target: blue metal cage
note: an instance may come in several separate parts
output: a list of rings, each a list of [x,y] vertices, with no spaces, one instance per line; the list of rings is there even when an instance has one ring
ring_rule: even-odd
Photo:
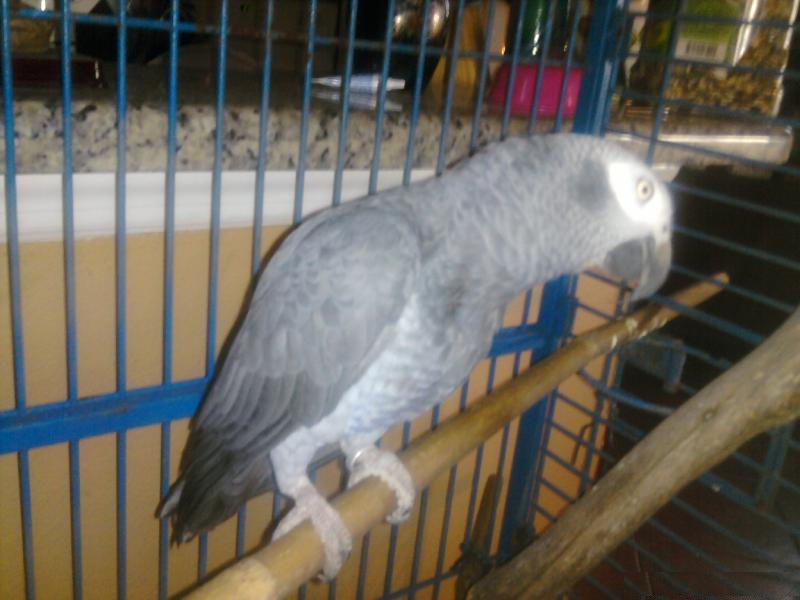
[[[313,82],[320,58],[333,56],[344,83],[335,102],[319,110],[337,122],[334,149],[314,166],[334,172],[328,195],[333,205],[343,201],[346,173],[356,162],[348,135],[355,118],[372,124],[363,193],[375,193],[386,165],[402,169],[399,182],[408,186],[416,168],[440,175],[449,163],[499,136],[565,130],[616,137],[655,164],[681,171],[670,184],[676,200],[676,258],[667,288],[709,279],[709,273],[727,269],[733,278],[716,300],[700,308],[674,306],[682,316],[664,335],[606,357],[598,373],[582,372],[578,379],[597,394],[590,408],[562,385],[500,434],[496,464],[485,464],[482,447],[467,466],[471,479],[464,523],[452,521],[458,465],[448,473],[431,576],[420,575],[430,491],[422,492],[411,545],[402,545],[397,526],[377,551],[367,535],[351,562],[358,563],[355,597],[369,597],[367,580],[376,552],[386,553],[380,597],[448,596],[459,569],[448,554],[446,540],[456,537],[485,564],[504,560],[558,517],[548,506],[573,503],[642,436],[685,400],[761,342],[799,304],[800,214],[797,206],[800,172],[794,135],[800,123],[797,66],[709,62],[679,55],[680,27],[694,23],[769,28],[788,38],[795,34],[796,2],[790,19],[696,15],[687,1],[651,3],[651,12],[639,12],[626,1],[562,2],[568,16],[561,53],[524,54],[525,1],[513,16],[505,54],[494,52],[488,39],[479,50],[461,48],[466,1],[449,2],[449,43],[428,45],[430,19],[423,17],[419,43],[393,40],[391,22],[396,2],[388,0],[383,38],[360,39],[355,26],[364,2],[343,3],[334,31],[322,31],[320,0],[302,4],[302,32],[280,30],[276,2],[218,2],[216,18],[206,22],[176,0],[158,17],[120,10],[76,15],[64,1],[58,9],[40,10],[1,0],[4,150],[5,246],[8,273],[0,288],[9,308],[7,371],[13,378],[12,398],[0,407],[0,457],[14,461],[13,513],[3,519],[21,531],[19,558],[0,558],[21,568],[22,588],[0,580],[0,596],[35,598],[48,566],[36,558],[30,457],[38,448],[59,444],[67,447],[70,579],[60,583],[64,597],[128,597],[134,574],[127,570],[134,531],[128,525],[130,490],[127,460],[133,432],[146,427],[160,428],[159,490],[166,493],[176,449],[173,423],[192,415],[214,371],[223,331],[218,321],[225,171],[251,171],[251,245],[237,258],[255,275],[265,251],[263,214],[270,201],[270,153],[282,125],[271,118],[276,109],[276,56],[283,45],[297,49],[301,58],[293,105],[298,112],[291,223],[299,223],[306,211],[309,156],[315,151]],[[692,484],[572,591],[574,598],[684,597],[688,594],[788,598],[800,593],[800,433],[794,424],[759,437]],[[13,29],[21,23],[48,23],[53,28],[61,76],[44,82],[50,91],[59,86],[61,161],[60,170],[63,291],[59,291],[64,317],[66,393],[59,401],[29,403],[26,291],[18,182],[37,167],[23,162],[20,129],[29,127],[19,103],[29,97]],[[95,169],[79,151],[74,132],[87,107],[73,100],[85,74],[76,67],[74,49],[77,26],[113,33],[113,60],[88,62],[115,83],[109,110],[114,117],[113,266],[115,390],[97,395],[80,394],[79,355],[95,349],[78,345],[75,176]],[[130,98],[141,67],[128,64],[130,51],[140,33],[152,33],[166,45],[156,83],[164,88],[163,175],[163,276],[160,383],[144,387],[130,382],[128,275],[131,264],[128,200],[131,169]],[[202,37],[216,53],[211,74],[213,126],[205,138],[211,158],[203,376],[186,379],[175,373],[175,313],[186,308],[176,300],[176,198],[182,166],[180,60],[186,35]],[[520,323],[500,330],[488,358],[488,391],[493,387],[498,360],[511,356],[513,374],[554,351],[574,333],[578,316],[604,321],[620,316],[626,307],[626,290],[596,272],[556,280],[523,298]],[[116,589],[88,589],[83,553],[89,543],[82,535],[82,463],[88,438],[114,435],[115,558]],[[729,72],[777,78],[785,96],[780,111],[749,110],[677,95],[670,86],[689,67],[720,68]],[[229,66],[231,38],[255,39],[259,49],[254,77],[256,123],[248,157],[232,156],[230,87],[246,83]],[[371,111],[355,113],[350,83],[360,49],[380,53],[380,81]],[[565,109],[569,77],[562,76],[555,114],[541,117],[545,67],[583,70],[575,115]],[[487,472],[507,474],[506,490],[493,496],[488,544],[479,548],[470,538]],[[413,58],[413,77],[399,113],[390,112],[388,84],[393,55]],[[158,524],[157,594],[163,598],[192,583],[171,581],[167,523]],[[643,21],[670,24],[665,49],[631,48],[632,31]],[[519,69],[537,64],[534,98],[522,117],[512,102]],[[423,88],[425,67],[431,58],[447,64],[439,103],[427,103]],[[478,66],[473,103],[459,106],[456,63],[469,60]],[[645,91],[626,84],[626,59],[662,74],[655,90]],[[484,101],[496,62],[509,68],[503,104],[492,111]],[[224,563],[242,556],[251,545],[245,533],[251,509],[239,511],[234,545]],[[616,300],[603,309],[579,289],[585,281],[614,287]],[[261,8],[261,20],[245,30],[232,24],[232,11],[256,4]],[[209,572],[209,540],[202,535],[194,558],[198,581]],[[434,150],[419,149],[420,122],[438,127]],[[387,127],[405,136],[398,146],[402,165],[387,157]],[[556,11],[550,10],[541,30],[544,49],[553,45]],[[397,555],[412,556],[409,576],[398,585],[394,572]],[[582,413],[589,423],[576,431],[558,415],[566,409]],[[498,3],[486,2],[486,31],[492,31]],[[572,491],[551,478],[554,468],[577,483]],[[327,597],[344,597],[334,581],[324,589]],[[567,442],[574,451],[568,459],[553,447]],[[412,423],[402,426],[402,446],[412,438]],[[462,411],[468,402],[468,381],[456,404]],[[442,415],[437,407],[425,425],[434,428]],[[424,0],[419,7],[426,17],[437,2]],[[276,495],[271,511],[276,515],[282,503]],[[323,594],[303,587],[298,596]]]

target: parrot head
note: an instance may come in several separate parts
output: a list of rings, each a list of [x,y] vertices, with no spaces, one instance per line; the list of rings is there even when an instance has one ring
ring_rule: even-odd
[[[617,245],[604,256],[603,266],[616,275],[627,280],[635,280],[637,285],[632,294],[632,301],[652,295],[663,283],[669,273],[672,251],[671,247],[672,213],[670,194],[665,184],[644,164],[637,159],[621,155],[610,159],[605,163],[607,179],[618,215],[616,221],[624,232],[628,232],[627,239]]]
[[[663,283],[669,273],[671,261],[672,203],[668,188],[645,162],[614,141],[594,136],[568,133],[531,137],[518,148],[520,160],[528,165],[530,177],[526,182],[529,190],[536,190],[533,211],[550,213],[547,224],[553,228],[548,237],[562,237],[551,241],[551,248],[572,248],[573,267],[581,269],[593,265],[601,266],[618,277],[637,282],[631,299],[638,300],[654,293]]]
[[[521,201],[526,212],[537,217],[528,233],[531,240],[546,240],[536,248],[547,247],[547,254],[556,254],[561,273],[578,271],[593,265],[601,266],[617,276],[637,283],[631,299],[638,300],[654,293],[667,278],[671,262],[672,203],[668,188],[645,162],[615,142],[597,136],[569,133],[558,133],[507,140],[509,171],[500,173],[506,180],[513,179],[514,193]]]

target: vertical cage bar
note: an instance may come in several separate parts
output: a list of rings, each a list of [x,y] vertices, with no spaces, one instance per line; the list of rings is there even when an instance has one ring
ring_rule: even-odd
[[[168,528],[169,526],[168,519],[161,519],[159,523],[159,574],[158,592],[160,600],[166,600],[168,591],[168,559],[169,547]],[[164,498],[168,492],[169,488],[170,452],[170,428],[168,422],[162,422],[161,427],[160,483],[160,497]],[[178,0],[174,0],[173,7],[174,9],[174,3]]]
[[[78,389],[76,359],[76,325],[75,280],[73,177],[72,141],[72,103],[71,58],[72,29],[70,3],[63,0],[61,19],[61,63],[63,142],[62,189],[63,248],[64,260],[67,376],[67,400],[73,402],[77,399]]]
[[[75,402],[78,396],[75,285],[74,216],[73,188],[72,131],[72,96],[71,63],[72,27],[70,3],[62,0],[61,7],[61,49],[60,58],[62,93],[62,121],[63,143],[62,186],[62,214],[65,296],[67,383],[67,402]],[[77,600],[82,598],[82,558],[81,535],[79,441],[69,441],[70,526],[73,597]]]
[[[316,35],[317,0],[309,0],[309,9],[308,37],[306,48],[306,60],[304,77],[301,120],[300,129],[300,138],[296,176],[293,223],[297,225],[302,219],[303,209],[304,181],[308,128],[313,72]]]
[[[461,40],[464,8],[464,0],[459,0],[457,10],[454,38],[452,42],[452,46],[449,59],[449,65],[444,112],[442,119],[442,125],[439,143],[439,147],[435,172],[436,176],[440,176],[443,172],[445,167],[445,150],[453,99],[458,61],[459,59],[459,45]]]
[[[473,121],[470,135],[469,148],[469,154],[471,155],[476,151],[480,129],[480,123],[488,75],[489,59],[492,43],[497,0],[490,0],[486,26],[486,34],[482,51],[479,76],[479,82],[473,115]],[[438,582],[434,590],[434,598],[438,593]]]
[[[486,547],[482,549],[487,555],[491,552],[491,549],[498,512],[500,497],[502,488],[498,486],[492,499],[492,505],[487,530],[486,543]],[[510,433],[510,424],[504,426],[501,440],[500,453],[498,459],[496,471],[500,479],[502,476],[507,458]],[[502,486],[501,478],[500,482]]]
[[[362,545],[359,560],[358,582],[356,592],[356,600],[364,600],[365,594],[367,570],[368,566],[370,542],[370,532],[367,532],[362,538]],[[346,486],[348,474],[343,460],[340,469],[341,467],[341,475],[340,488],[343,490]],[[336,579],[331,584],[329,591],[329,598],[335,598],[336,592]],[[376,445],[380,446],[380,439]]]
[[[70,498],[71,540],[73,591],[73,599],[78,600],[82,599],[82,558],[81,535],[80,488],[80,466],[79,441],[70,441],[69,446],[69,464]]]
[[[655,155],[656,143],[658,139],[665,114],[666,94],[671,78],[673,64],[673,60],[678,40],[678,26],[677,17],[685,12],[684,10],[686,0],[679,0],[675,5],[674,17],[670,29],[668,51],[664,66],[663,79],[661,83],[655,110],[655,117],[650,136],[650,140],[646,159],[648,164],[652,164]]]
[[[423,10],[423,19],[418,52],[419,52],[416,68],[414,89],[411,113],[409,120],[409,134],[407,144],[405,162],[402,181],[404,186],[409,186],[411,179],[411,171],[413,167],[413,162],[416,128],[419,117],[423,76],[424,72],[429,24],[430,0],[425,0]]]
[[[449,470],[448,481],[442,527],[440,534],[439,544],[433,588],[432,592],[433,596],[433,600],[438,600],[444,567],[447,540],[449,535],[449,529],[452,511],[458,465],[454,464]],[[468,388],[468,383],[464,383],[461,388],[459,403],[459,412],[463,412],[466,407]],[[490,4],[494,5],[494,1]]]
[[[624,15],[624,5],[628,0],[596,0],[594,7],[594,12],[591,19],[586,48],[586,61],[573,128],[575,132],[589,133],[597,135],[603,131],[607,117],[607,103],[601,100],[605,98],[610,99],[616,82],[617,62],[616,52],[618,37],[618,15]]]
[[[163,384],[172,383],[173,320],[174,312],[174,245],[175,223],[175,185],[177,152],[176,131],[177,125],[178,65],[179,33],[178,35],[179,0],[171,0],[170,15],[168,70],[167,139],[167,157],[165,187],[165,223],[164,246],[164,283],[162,373]],[[161,528],[165,527],[162,521]]]
[[[612,30],[616,32],[620,31],[619,21],[622,20],[622,33],[610,58],[611,70],[608,80],[608,87],[603,87],[602,93],[605,100],[602,113],[599,117],[599,123],[589,126],[591,131],[598,135],[602,135],[608,125],[614,96],[613,91],[618,78],[619,66],[624,60],[630,45],[630,39],[632,32],[632,22],[627,17],[629,10],[630,0],[622,0],[622,6],[612,20]]]
[[[117,390],[121,392],[126,389],[126,241],[126,134],[127,130],[126,99],[127,77],[126,50],[127,44],[126,5],[122,3],[118,6],[117,33],[117,135],[115,189],[115,242],[116,274],[116,329]]]
[[[283,503],[283,498],[281,493],[277,490],[273,492],[272,505],[271,510],[272,508],[271,520],[273,521],[277,518],[281,511]]]
[[[237,512],[236,546],[235,547],[236,558],[239,559],[243,556],[244,552],[246,533],[246,523],[247,509],[246,505],[242,505]]]
[[[596,453],[600,451],[596,446],[604,404],[609,398],[598,389],[594,411],[598,418],[593,417],[588,444],[585,451],[583,471],[589,480],[591,477],[591,466]],[[602,381],[607,387],[613,375],[615,380],[614,387],[618,387],[621,381],[623,365],[623,359],[619,353],[608,353],[604,359],[601,377]],[[612,320],[619,318],[624,308],[626,295],[622,289],[619,290]],[[585,478],[580,478],[579,497],[586,493],[588,487]],[[612,374],[612,364],[615,355],[619,357],[616,368]]]
[[[266,157],[269,117],[269,103],[271,87],[272,41],[272,26],[274,11],[274,0],[267,0],[267,12],[264,25],[265,41],[264,57],[262,67],[262,85],[259,118],[259,130],[258,155],[256,171],[253,234],[251,269],[251,273],[254,277],[259,269],[261,261],[263,214],[263,210],[265,183]]]
[[[7,243],[12,329],[15,406],[18,411],[24,410],[26,405],[23,325],[22,320],[21,287],[18,230],[14,119],[13,78],[9,5],[9,0],[3,0],[0,4],[0,26],[2,30],[3,111],[4,123],[5,158],[5,192]],[[24,462],[27,464],[27,454]]]
[[[544,75],[546,67],[546,57],[550,48],[550,43],[554,21],[554,16],[555,10],[548,10],[546,18],[542,44],[541,46],[542,50],[538,59],[538,65],[534,91],[534,99],[531,108],[527,129],[527,133],[529,136],[533,134],[538,117],[538,112],[541,100],[543,85]]]
[[[384,581],[384,585],[383,596],[390,596],[394,568],[394,563],[396,556],[399,525],[391,525],[389,547],[386,571]],[[406,421],[403,425],[401,449],[405,449],[409,443],[410,435],[410,422]]]
[[[328,583],[328,600],[335,600],[337,593],[337,579],[334,579]]]
[[[554,131],[558,132],[562,129],[564,111],[570,72],[572,67],[574,51],[576,42],[578,26],[580,20],[582,2],[577,2],[570,31],[567,53],[564,65],[564,69],[559,96],[559,103],[556,115],[554,127]]]
[[[359,573],[357,590],[356,595],[356,600],[364,600],[365,595],[366,579],[367,572],[370,541],[370,534],[368,533],[364,535],[362,542],[362,546],[359,561]]]
[[[548,355],[558,349],[561,340],[571,332],[576,308],[575,297],[578,277],[574,276],[564,277],[564,289],[555,292],[561,298],[550,297],[545,300],[547,285],[542,300],[542,307],[545,311],[540,311],[540,318],[548,322],[548,315],[558,310],[556,322],[551,326],[552,345],[547,351]],[[557,390],[553,390],[540,405],[544,413],[544,418],[536,424],[538,428],[536,432],[537,438],[534,460],[536,465],[533,474],[533,483],[531,487],[531,495],[527,500],[528,504],[526,508],[530,508],[532,502],[538,502],[539,493],[542,477],[545,454],[548,450],[550,436],[552,428],[546,426],[547,422],[553,419],[553,413],[557,397]],[[557,338],[553,336],[553,332],[560,332]],[[552,301],[559,302],[554,308]],[[559,286],[563,283],[557,280],[556,284]]]
[[[498,507],[502,488],[499,485],[492,500],[492,509],[490,515],[487,531],[487,542],[488,546],[482,550],[488,555],[491,550],[491,546],[498,513]],[[507,458],[509,438],[510,436],[510,424],[506,424],[503,429],[500,452],[496,470],[498,477],[502,478]],[[520,321],[520,326],[524,326],[528,324],[530,318],[530,314],[533,296],[533,290],[527,290],[524,298],[522,315]],[[512,378],[515,378],[520,374],[522,352],[516,352],[512,369]],[[543,46],[544,52],[548,47],[548,35],[545,31]],[[502,479],[500,479],[500,484],[502,487]],[[535,92],[538,96],[539,89]]]
[[[0,5],[0,27],[2,38],[3,106],[5,153],[5,188],[6,220],[12,330],[15,406],[18,411],[24,410],[26,405],[25,390],[25,379],[20,276],[18,229],[16,204],[17,200],[14,130],[13,74],[11,51],[11,39],[9,5],[9,0],[1,0]],[[23,543],[23,555],[26,597],[30,600],[35,600],[36,593],[35,586],[29,463],[28,451],[24,450],[18,453],[18,463]]]
[[[115,248],[116,270],[116,330],[117,390],[121,392],[126,389],[126,200],[126,143],[127,121],[126,108],[127,64],[126,58],[127,50],[127,9],[125,4],[118,5],[117,36],[117,141],[115,189]],[[117,600],[125,600],[127,592],[126,539],[127,520],[126,509],[126,431],[119,431],[117,436]]]
[[[518,3],[519,7],[519,12],[516,24],[512,49],[512,57],[506,90],[506,94],[502,113],[501,130],[500,139],[506,139],[508,132],[512,101],[520,55],[522,30],[527,6],[527,2],[522,1]]]
[[[416,533],[410,583],[412,590],[418,585],[420,564],[422,552],[422,546],[426,526],[427,510],[430,493],[430,487],[426,487],[422,492],[420,498],[420,504],[417,529]],[[440,417],[440,405],[436,405],[432,411],[431,423],[430,430],[434,430],[439,423]],[[410,600],[415,599],[415,594],[413,590],[409,596]]]
[[[208,541],[208,534],[203,532],[198,538],[198,557],[197,576],[198,580],[204,578],[207,572]]]
[[[350,83],[353,65],[354,46],[358,0],[350,0],[350,7],[346,57],[341,89],[341,107],[337,151],[337,158],[334,176],[334,185],[332,201],[333,206],[339,205],[341,201],[342,180],[346,153],[347,132],[349,113]]]
[[[482,444],[477,447],[475,458],[475,463],[473,468],[470,497],[465,525],[464,539],[461,545],[467,546],[471,540],[472,524],[477,501],[477,494],[484,451],[484,445]]]
[[[298,600],[306,600],[307,598],[308,583],[306,582],[299,587],[297,596]],[[317,473],[318,467],[315,465],[310,468],[309,479],[312,485],[316,485],[317,479]]]
[[[228,25],[228,0],[222,0],[220,8],[220,21],[216,91],[215,139],[214,144],[214,160],[212,178],[211,221],[209,260],[209,284],[207,326],[206,376],[209,380],[213,376],[216,358],[217,299],[221,205],[222,161],[222,148],[224,129],[227,41]],[[200,535],[201,567],[203,562],[204,535]]]
[[[512,470],[506,499],[499,551],[501,558],[509,555],[517,532],[526,525],[532,499],[536,497],[534,491],[542,441],[545,434],[545,420],[547,411],[546,396],[520,417]],[[571,330],[574,314],[573,296],[577,278],[573,276],[562,276],[546,284],[543,289],[538,321],[544,329],[547,341],[537,357],[545,356],[556,350],[564,336]]]
[[[35,578],[32,524],[31,505],[30,482],[29,454],[27,450],[21,450],[18,455],[18,465],[20,485],[20,491],[23,543],[23,553],[26,596],[27,600],[35,600]],[[7,11],[4,16],[8,15]]]
[[[374,147],[370,170],[368,193],[373,194],[377,191],[378,175],[380,164],[382,136],[387,89],[387,85],[392,47],[393,21],[395,6],[395,0],[388,0],[387,15],[385,26],[384,51],[378,93],[378,97],[374,138]]]
[[[252,241],[251,268],[251,275],[256,276],[259,270],[261,259],[266,160],[266,153],[269,117],[269,105],[271,82],[272,43],[272,28],[274,4],[273,0],[268,0],[264,26],[265,45],[262,66],[262,80],[259,116],[259,131],[258,154],[256,173]],[[247,510],[245,505],[239,509],[237,516],[236,555],[238,559],[243,556],[245,546]]]
[[[780,487],[779,480],[786,458],[792,433],[793,425],[789,424],[773,430],[769,432],[769,444],[767,454],[764,460],[764,469],[759,479],[758,485],[754,495],[754,501],[762,507],[768,509],[774,505],[775,497]]]
[[[471,486],[470,498],[468,506],[463,544],[466,548],[471,542],[471,537],[474,518],[476,509],[478,502],[478,497],[480,478],[485,447],[485,443],[481,443],[476,451],[476,455]],[[490,393],[493,388],[496,370],[497,357],[492,357],[490,361],[490,366],[487,380],[486,393]]]
[[[178,69],[180,0],[171,0],[170,16],[168,68],[167,139],[167,159],[165,185],[164,281],[162,376],[164,385],[172,382],[173,321],[174,313],[174,247],[175,225],[175,188],[177,153],[176,129],[177,125]],[[160,600],[166,600],[168,591],[169,519],[159,519],[158,595]],[[161,445],[160,468],[160,497],[165,498],[169,489],[169,475],[170,430],[168,422],[162,422],[160,430]]]
[[[127,591],[126,532],[126,441],[126,431],[119,431],[116,439],[117,465],[117,563],[117,600],[125,600]]]

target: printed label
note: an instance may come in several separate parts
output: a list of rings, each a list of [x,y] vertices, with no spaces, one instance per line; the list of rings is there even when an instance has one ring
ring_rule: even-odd
[[[728,43],[713,42],[681,37],[678,41],[676,46],[675,57],[683,59],[695,59],[710,62],[720,63],[725,62],[728,48]]]

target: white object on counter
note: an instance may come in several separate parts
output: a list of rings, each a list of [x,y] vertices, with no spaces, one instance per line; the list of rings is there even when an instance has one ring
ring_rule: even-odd
[[[350,88],[351,92],[364,94],[369,93],[377,93],[381,79],[379,74],[361,74],[357,75],[352,75],[350,81]],[[325,87],[338,88],[342,88],[342,76],[331,76],[319,77],[312,79],[312,83]],[[389,77],[386,81],[386,91],[399,90],[405,88],[405,81],[401,79]]]

